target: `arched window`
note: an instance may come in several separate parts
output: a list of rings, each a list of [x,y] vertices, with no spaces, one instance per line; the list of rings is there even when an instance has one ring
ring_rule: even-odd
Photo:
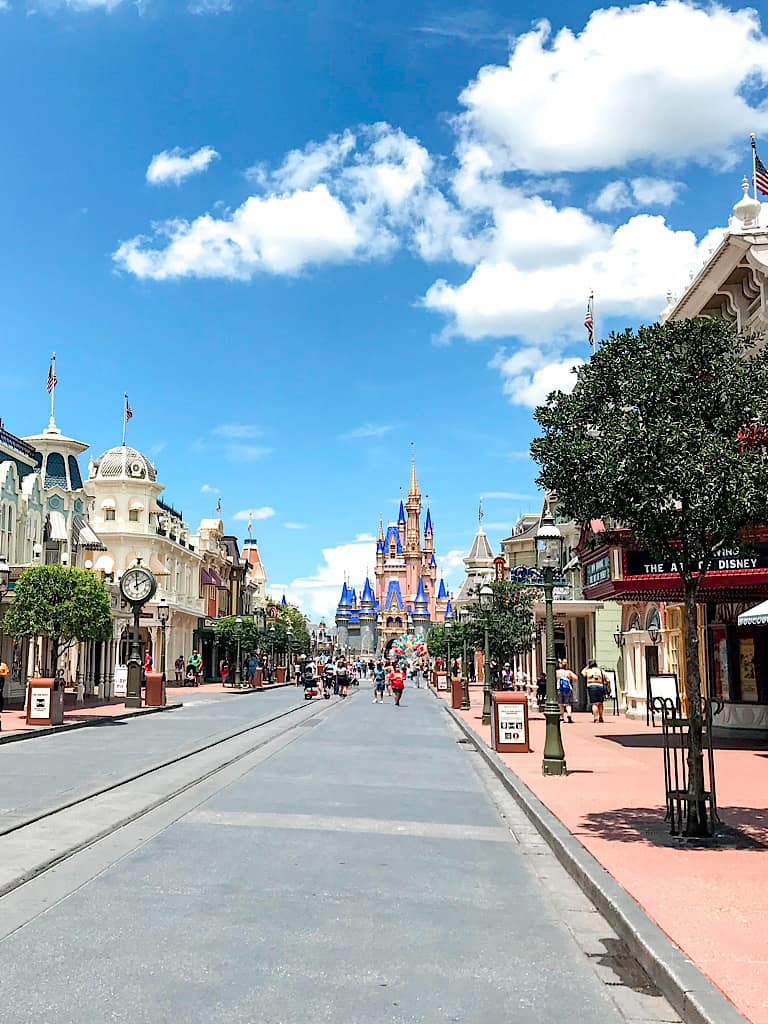
[[[631,616],[628,627],[629,631],[637,630],[641,630],[642,626],[640,618],[639,613],[636,612]]]
[[[646,630],[652,629],[661,630],[661,621],[658,608],[654,606],[648,612],[646,620]]]
[[[68,463],[71,489],[76,490],[82,489],[82,480],[78,462],[76,457],[72,455],[68,455]]]
[[[59,487],[66,490],[67,486],[65,465],[63,456],[57,452],[51,452],[47,457],[46,464],[45,485],[45,489],[49,489],[55,487]]]

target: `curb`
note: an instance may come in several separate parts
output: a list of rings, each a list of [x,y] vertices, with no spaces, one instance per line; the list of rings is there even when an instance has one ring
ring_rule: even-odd
[[[474,746],[547,843],[561,864],[619,936],[653,982],[687,1024],[748,1024],[747,1020],[723,994],[650,918],[635,899],[626,891],[543,803],[444,701],[444,709]]]
[[[30,731],[5,735],[0,734],[0,745],[32,739],[43,736],[72,731],[78,729],[103,725],[112,722],[125,720],[179,709],[183,707],[183,703],[174,703],[161,706],[143,708],[113,716],[95,716],[91,719],[66,725],[49,726]]]

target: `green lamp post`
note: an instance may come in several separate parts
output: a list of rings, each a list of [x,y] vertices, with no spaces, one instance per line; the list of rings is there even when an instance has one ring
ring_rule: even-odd
[[[461,710],[470,710],[471,706],[469,688],[469,676],[468,647],[465,616],[462,613],[462,639],[463,643],[462,660],[463,675],[462,682],[462,697]]]
[[[567,775],[567,770],[560,726],[560,712],[557,699],[554,633],[553,596],[555,573],[560,571],[562,559],[562,536],[549,510],[543,516],[536,536],[538,568],[542,571],[545,602],[546,668],[546,696],[544,706],[544,714],[546,721],[546,732],[542,767],[543,775]]]
[[[242,659],[241,654],[242,622],[242,617],[238,614],[235,619],[235,632],[237,644],[236,651],[236,655],[235,676],[234,680],[236,688],[240,688],[242,683],[241,668],[241,663]]]
[[[491,725],[491,679],[488,617],[494,608],[494,595],[493,590],[487,582],[480,588],[479,597],[480,609],[484,616],[484,667],[482,725]]]

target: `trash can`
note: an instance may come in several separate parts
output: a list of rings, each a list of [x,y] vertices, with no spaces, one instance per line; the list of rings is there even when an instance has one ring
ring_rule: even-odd
[[[260,666],[258,666],[255,671],[255,676],[253,685],[258,688],[263,686],[263,668]]]
[[[53,678],[29,678],[27,691],[26,714],[26,725],[48,726],[63,724],[64,686],[57,687],[56,682]]]
[[[286,666],[278,666],[276,670],[276,681],[277,685],[281,685],[285,684],[286,676]]]
[[[167,702],[166,695],[166,687],[162,672],[147,672],[145,675],[146,681],[144,702],[146,706],[159,707],[165,706]]]

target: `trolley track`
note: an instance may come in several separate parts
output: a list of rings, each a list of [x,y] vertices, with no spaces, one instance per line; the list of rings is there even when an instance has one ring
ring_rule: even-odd
[[[0,831],[0,898],[122,828],[132,823],[271,744],[277,750],[302,736],[301,726],[331,712],[343,703],[302,702],[293,707],[242,728],[227,733],[167,759],[17,822]],[[290,720],[282,730],[278,726],[286,719]]]

